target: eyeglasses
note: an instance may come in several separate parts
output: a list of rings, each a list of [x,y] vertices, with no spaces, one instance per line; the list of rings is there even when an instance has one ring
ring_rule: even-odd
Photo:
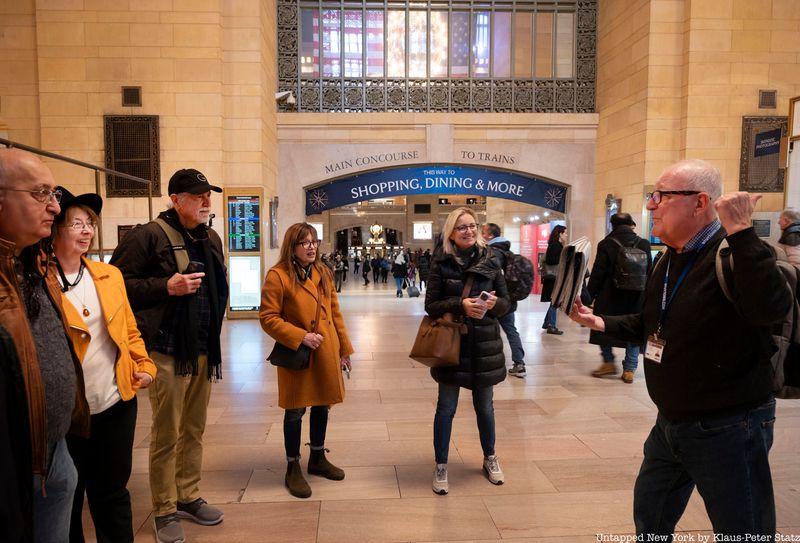
[[[458,226],[454,228],[458,232],[463,234],[469,230],[476,230],[481,226],[475,223],[470,223],[472,224],[467,224]]]
[[[295,243],[295,245],[300,245],[305,249],[310,249],[312,246],[317,249],[320,244],[320,240],[315,240],[311,241],[308,240],[304,241]]]
[[[85,228],[93,231],[97,225],[93,221],[89,221],[85,222],[77,220],[69,224],[64,225],[65,229],[67,227],[71,228],[76,231],[83,231]]]
[[[39,203],[49,203],[53,200],[58,203],[60,203],[62,196],[62,192],[60,189],[52,190],[45,188],[33,190],[25,189],[5,188],[1,190],[24,192],[30,193]]]
[[[696,195],[701,193],[702,191],[687,190],[683,190],[663,191],[657,190],[647,194],[647,200],[651,200],[657,205],[661,203],[663,195]]]

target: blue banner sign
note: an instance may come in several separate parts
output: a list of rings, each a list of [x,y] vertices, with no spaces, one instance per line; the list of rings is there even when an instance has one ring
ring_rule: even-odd
[[[538,206],[564,213],[567,187],[535,176],[480,167],[456,165],[422,165],[424,166],[402,167],[366,172],[338,179],[327,184],[306,190],[306,215],[313,215],[332,209],[362,201],[403,195],[442,194],[476,195],[508,199]]]
[[[755,134],[754,158],[779,153],[780,149],[780,141],[782,134],[782,129],[778,128]]]

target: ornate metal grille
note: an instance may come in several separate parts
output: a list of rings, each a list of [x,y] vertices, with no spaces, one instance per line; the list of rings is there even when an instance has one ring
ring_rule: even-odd
[[[153,196],[161,196],[160,185],[159,116],[104,116],[105,147],[106,167],[121,172],[153,181]],[[107,175],[106,184],[106,194],[110,197],[148,197],[148,186],[129,180]]]
[[[279,91],[294,91],[297,99],[295,110],[314,112],[346,111],[351,112],[394,111],[423,112],[595,112],[597,0],[424,0],[420,1],[390,0],[277,0]],[[564,78],[552,76],[547,78],[437,77],[415,78],[388,77],[385,65],[382,77],[349,77],[342,65],[339,77],[303,74],[301,70],[301,11],[304,7],[321,10],[376,10],[403,9],[448,11],[475,13],[480,12],[505,13],[532,12],[575,13],[573,77]],[[288,110],[288,106],[281,104],[281,110]]]

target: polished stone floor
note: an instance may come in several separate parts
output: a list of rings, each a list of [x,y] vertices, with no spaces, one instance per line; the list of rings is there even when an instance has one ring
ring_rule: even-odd
[[[346,470],[346,479],[340,483],[309,476],[313,494],[307,501],[291,497],[283,486],[285,458],[282,446],[282,410],[278,408],[275,369],[264,360],[273,343],[255,320],[231,320],[224,323],[224,380],[214,386],[208,413],[202,495],[225,511],[224,523],[210,528],[184,522],[188,542],[317,542],[321,543],[478,542],[595,542],[604,534],[632,534],[632,489],[642,454],[642,444],[656,416],[640,372],[631,386],[616,378],[596,379],[588,374],[599,362],[598,347],[588,344],[588,332],[558,315],[564,336],[545,335],[540,327],[546,308],[535,296],[520,303],[516,321],[524,342],[528,375],[523,379],[510,377],[495,388],[497,451],[507,479],[503,486],[492,486],[481,473],[482,455],[469,391],[463,391],[454,426],[450,455],[450,494],[440,497],[430,491],[433,466],[432,429],[437,388],[427,369],[406,357],[423,313],[423,298],[394,298],[394,284],[365,286],[351,274],[340,297],[349,332],[356,349],[345,402],[331,410],[327,441],[331,460]],[[780,532],[800,535],[800,401],[780,401],[772,457]],[[146,394],[141,394],[131,483],[136,541],[154,542],[147,475],[150,409]],[[712,533],[702,501],[695,493],[678,527],[686,538]]]

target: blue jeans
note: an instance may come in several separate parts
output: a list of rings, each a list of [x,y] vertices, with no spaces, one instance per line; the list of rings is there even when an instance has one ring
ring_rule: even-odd
[[[730,535],[774,535],[776,528],[775,503],[768,454],[772,445],[775,416],[775,399],[771,400],[755,408],[733,415],[703,419],[695,422],[671,423],[660,414],[644,445],[644,457],[634,489],[634,518],[637,534],[672,534],[678,521],[683,513],[695,485],[703,499],[715,533]]]
[[[545,316],[544,324],[546,328],[556,328],[557,313],[557,309],[551,304],[548,309]]]
[[[395,282],[396,284],[396,288],[398,292],[402,292],[404,279],[403,277],[394,277]]]
[[[638,366],[638,355],[639,357],[641,347],[638,344],[633,346],[630,346],[625,349],[625,357],[623,361],[623,370],[630,371],[635,371]],[[614,357],[612,347],[604,345],[600,345],[601,356],[604,362],[614,362]]]
[[[63,438],[57,442],[51,455],[49,468],[45,480],[45,486],[46,498],[42,493],[42,475],[33,475],[33,527],[35,543],[68,543],[69,537],[72,503],[78,479],[78,474],[68,450],[66,442]]]
[[[302,424],[302,418],[307,408],[285,409],[283,426],[284,434],[284,442],[287,459],[294,459],[300,457],[300,448]],[[310,445],[312,449],[322,449],[324,445],[328,420],[328,413],[329,409],[327,405],[320,406],[312,406],[310,410]]]
[[[448,462],[448,457],[453,418],[457,410],[460,386],[440,384],[437,405],[434,421],[434,444],[436,464],[444,464]],[[493,405],[493,387],[485,387],[472,390],[473,401],[482,449],[485,456],[494,455],[495,433],[495,423]]]
[[[512,361],[516,363],[524,364],[524,358],[525,354],[523,349],[521,340],[518,332],[515,326],[515,312],[509,312],[498,320],[507,337],[511,349]]]

